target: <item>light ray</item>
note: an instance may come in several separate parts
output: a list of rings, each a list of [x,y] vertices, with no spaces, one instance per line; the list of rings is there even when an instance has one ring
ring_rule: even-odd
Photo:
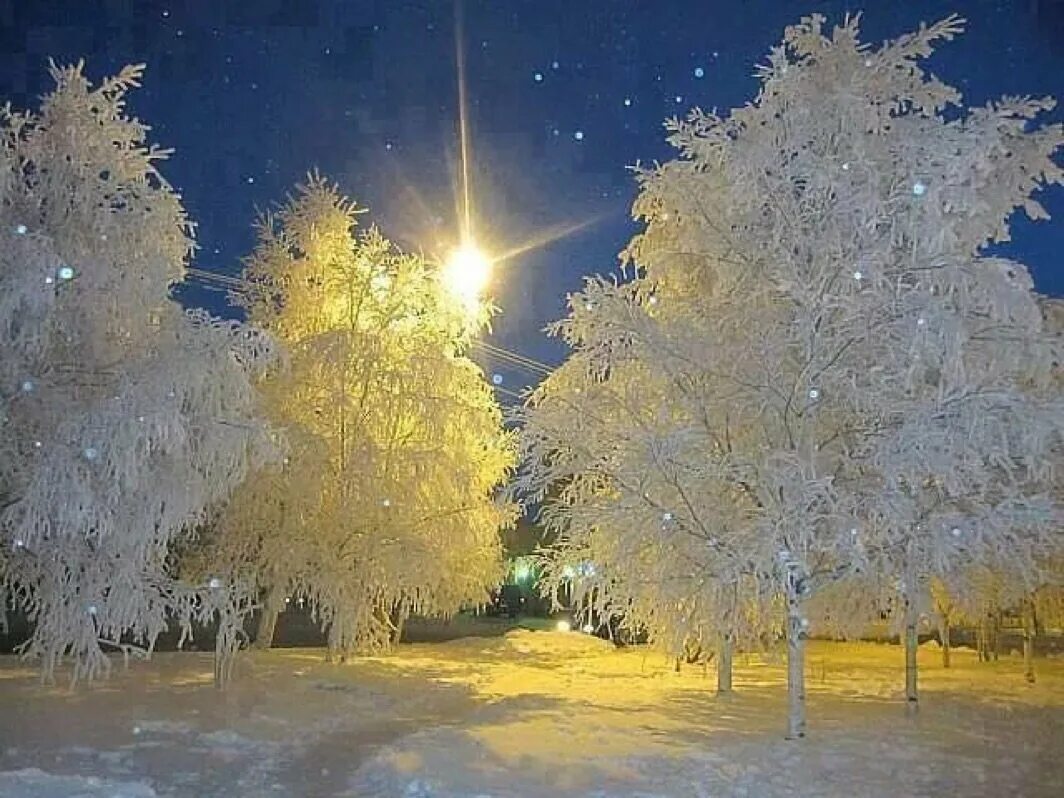
[[[608,214],[603,214],[575,223],[554,226],[535,234],[530,238],[492,257],[494,262],[502,262],[541,248],[580,232],[585,229],[594,225],[607,218]]]
[[[489,241],[490,256],[485,253],[484,242],[479,241],[474,226],[476,215],[472,182],[472,160],[465,44],[465,24],[463,0],[455,0],[455,56],[458,104],[459,159],[455,189],[456,219],[458,227],[458,240],[442,261],[449,273],[447,279],[453,285],[463,284],[460,294],[466,295],[472,290],[469,286],[476,282],[482,291],[487,285],[490,267],[540,248],[577,233],[607,217],[606,213],[575,223],[557,225],[535,234],[523,242],[508,248],[500,247]],[[459,279],[457,274],[477,276],[464,276]]]
[[[458,98],[459,134],[461,181],[461,244],[470,245],[473,241],[470,175],[470,139],[468,127],[468,100],[465,64],[463,0],[456,0],[455,15],[455,43]]]

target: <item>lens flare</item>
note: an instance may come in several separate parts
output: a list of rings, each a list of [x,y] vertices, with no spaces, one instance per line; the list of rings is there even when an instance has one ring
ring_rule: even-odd
[[[458,298],[468,304],[475,304],[487,286],[491,272],[491,263],[488,257],[472,243],[464,243],[452,252],[444,267],[443,278],[449,290]]]

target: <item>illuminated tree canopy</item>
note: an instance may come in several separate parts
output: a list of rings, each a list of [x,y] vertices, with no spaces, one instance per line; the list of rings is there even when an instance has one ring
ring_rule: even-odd
[[[235,574],[248,573],[270,594],[268,605],[275,614],[289,595],[306,596],[330,632],[330,650],[344,652],[388,646],[407,614],[450,614],[465,605],[482,603],[502,575],[499,529],[513,520],[514,508],[494,496],[513,466],[514,444],[481,370],[463,354],[470,340],[486,323],[490,309],[456,299],[441,279],[439,268],[419,256],[400,253],[373,227],[355,232],[356,208],[320,178],[313,176],[279,212],[262,220],[258,247],[245,264],[248,287],[235,298],[247,309],[249,322],[275,336],[283,347],[283,362],[259,385],[268,419],[288,440],[288,457],[281,471],[266,470],[249,480],[219,522],[219,549],[208,559],[229,563]],[[273,634],[269,620],[262,633]]]

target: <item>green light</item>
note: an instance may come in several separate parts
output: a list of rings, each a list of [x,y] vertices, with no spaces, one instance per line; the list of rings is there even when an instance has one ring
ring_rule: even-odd
[[[522,582],[531,578],[533,574],[532,566],[526,561],[517,561],[514,568],[514,574],[516,582]]]

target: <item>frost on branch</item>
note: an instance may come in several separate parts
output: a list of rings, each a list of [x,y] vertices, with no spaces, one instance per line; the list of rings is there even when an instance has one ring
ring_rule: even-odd
[[[224,500],[252,466],[265,462],[272,451],[255,416],[252,378],[270,357],[266,340],[235,324],[214,321],[200,312],[186,313],[168,297],[192,249],[191,228],[178,197],[153,166],[165,154],[145,145],[146,127],[123,114],[124,93],[139,82],[141,67],[130,67],[93,89],[78,66],[52,70],[57,85],[37,113],[6,110],[0,123],[0,530],[0,583],[9,600],[28,614],[34,628],[25,653],[40,658],[45,678],[68,656],[73,662],[72,679],[92,678],[109,667],[104,648],[147,654],[171,616],[185,625],[231,612],[244,601],[233,584],[220,589],[175,580],[174,548],[212,506]]]
[[[514,446],[482,371],[464,354],[470,338],[487,322],[487,307],[477,317],[448,294],[433,263],[399,251],[374,228],[355,231],[355,206],[314,175],[286,205],[261,223],[259,244],[245,265],[249,287],[237,296],[253,322],[277,337],[285,357],[259,385],[268,418],[287,438],[290,451],[282,469],[260,471],[243,486],[219,522],[218,550],[210,559],[254,580],[266,598],[266,617],[275,617],[288,595],[304,596],[328,632],[331,653],[381,649],[394,643],[408,614],[450,614],[467,605],[483,603],[502,574],[499,529],[513,520],[513,508],[494,495],[512,467]],[[260,631],[265,646],[273,635],[270,621]]]
[[[1063,177],[1052,157],[1064,140],[1060,126],[1034,123],[1054,101],[1010,98],[963,113],[955,90],[922,70],[934,43],[960,32],[954,17],[873,49],[859,43],[855,18],[829,32],[816,15],[791,28],[760,71],[761,89],[755,101],[722,117],[696,110],[668,126],[681,158],[640,172],[635,215],[646,224],[622,255],[632,278],[622,285],[591,279],[555,329],[574,350],[566,363],[538,389],[527,408],[520,487],[545,504],[546,521],[559,538],[552,585],[566,589],[564,564],[585,559],[597,567],[576,594],[672,642],[741,624],[753,631],[784,628],[792,660],[790,737],[803,734],[802,639],[817,620],[852,629],[889,602],[906,608],[905,627],[929,606],[930,580],[947,576],[956,590],[978,590],[964,575],[997,568],[1028,588],[1059,577],[1059,473],[1064,407],[1059,385],[1060,341],[1048,334],[1026,268],[984,248],[1008,238],[1008,219],[1017,208],[1038,219],[1045,214],[1031,194]],[[734,591],[751,611],[736,613],[720,597]],[[766,617],[766,594],[788,612]]]

